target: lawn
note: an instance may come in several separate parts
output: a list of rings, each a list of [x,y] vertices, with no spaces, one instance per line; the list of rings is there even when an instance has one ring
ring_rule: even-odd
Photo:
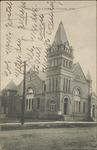
[[[79,128],[57,128],[39,129],[23,130],[5,131],[1,131],[0,141],[1,143],[1,149],[4,150],[96,150],[97,148],[97,132],[96,127],[81,127],[83,128],[77,127]]]

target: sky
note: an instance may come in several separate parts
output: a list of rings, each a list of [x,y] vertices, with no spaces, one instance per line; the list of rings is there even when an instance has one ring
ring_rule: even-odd
[[[33,46],[34,46],[33,51],[34,54],[33,59],[30,60],[29,67],[27,67],[27,72],[31,66],[32,67],[30,64],[36,65],[35,67],[39,66],[39,70],[41,70],[43,65],[44,64],[45,64],[44,58],[47,46],[47,45],[43,44],[49,39],[49,44],[52,44],[53,40],[59,24],[62,20],[68,40],[71,46],[73,47],[74,51],[74,63],[79,62],[84,73],[86,75],[88,71],[90,72],[93,84],[93,91],[96,92],[96,2],[94,1],[64,1],[66,2],[61,1],[61,2],[57,1],[52,3],[53,2],[40,2],[34,1],[32,2],[30,1],[25,4],[27,8],[31,8],[28,10],[24,10],[24,15],[26,14],[27,17],[25,17],[23,23],[27,21],[25,25],[24,23],[25,29],[18,28],[20,25],[20,21],[19,23],[20,15],[19,17],[20,12],[21,2],[19,1],[12,1],[10,4],[5,1],[2,1],[1,4],[1,89],[2,89],[12,80],[18,85],[21,81],[23,79],[23,75],[18,73],[18,71],[15,75],[16,70],[16,66],[15,65],[17,61],[17,57],[22,58],[20,59],[24,61],[26,60],[28,61],[30,57],[28,53],[28,48],[30,51]],[[33,35],[33,41],[30,40],[25,42],[25,41],[20,39],[32,39],[31,38],[33,34],[33,32],[31,36],[31,30],[34,24],[35,23],[37,27],[37,31],[35,31],[35,38]],[[38,40],[40,39],[40,34],[38,34],[42,32],[40,29],[41,25],[41,20],[42,22],[45,26],[42,40]],[[30,10],[37,8],[36,16],[36,20],[31,20],[31,16],[34,17],[35,13],[36,12]],[[11,51],[8,55],[7,53],[8,49],[8,42],[9,44],[9,48],[11,45]],[[37,53],[37,47],[40,48],[40,55],[38,58]],[[52,28],[49,31],[48,25],[53,19],[53,22],[50,27]],[[12,19],[12,27],[7,24],[10,23],[10,19]],[[36,62],[37,58],[41,59],[40,60],[40,64]],[[21,43],[21,46],[19,47],[18,45],[19,39]],[[10,7],[10,14],[8,10],[10,5],[11,9]],[[20,48],[21,51],[21,52],[16,51]],[[40,14],[42,18],[40,20]],[[49,33],[51,30],[51,34]],[[53,12],[53,17],[52,15]],[[9,37],[9,42],[8,40]]]

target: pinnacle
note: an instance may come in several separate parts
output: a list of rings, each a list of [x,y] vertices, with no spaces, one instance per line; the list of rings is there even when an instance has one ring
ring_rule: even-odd
[[[89,70],[86,76],[86,79],[89,80],[91,80],[91,76]]]

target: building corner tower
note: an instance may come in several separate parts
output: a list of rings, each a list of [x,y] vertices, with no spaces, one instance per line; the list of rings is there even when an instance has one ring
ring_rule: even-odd
[[[69,44],[65,30],[62,22],[61,22],[58,27],[57,31],[52,44],[47,50],[47,71],[46,78],[47,76],[46,83],[47,87],[46,94],[46,98],[45,96],[46,102],[46,113],[51,116],[52,113],[52,116],[67,115],[71,114],[71,103],[72,93],[71,89],[73,77],[73,49]]]

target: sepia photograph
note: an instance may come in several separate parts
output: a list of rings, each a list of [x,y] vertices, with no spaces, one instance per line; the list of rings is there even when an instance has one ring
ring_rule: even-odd
[[[96,10],[97,5],[96,1],[52,1],[1,1],[1,9],[0,26],[1,38],[0,42],[1,64],[0,72],[1,70],[0,93],[0,150],[97,150],[97,89],[96,54],[96,15],[97,11]]]

